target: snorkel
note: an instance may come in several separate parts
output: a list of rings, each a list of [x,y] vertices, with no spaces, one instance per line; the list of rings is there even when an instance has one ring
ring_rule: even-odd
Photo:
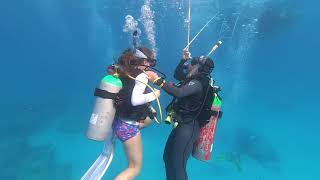
[[[138,49],[139,35],[138,31],[136,30],[134,30],[132,35],[133,49],[132,47],[134,55],[134,56],[138,58],[144,59],[148,59],[148,58],[143,52]]]

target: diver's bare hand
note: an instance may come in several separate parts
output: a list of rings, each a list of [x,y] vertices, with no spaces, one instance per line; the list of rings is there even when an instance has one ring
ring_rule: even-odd
[[[157,89],[155,89],[155,95],[158,99],[160,97],[161,93],[161,91]]]
[[[147,71],[144,73],[146,73],[148,77],[147,78],[152,81],[153,81],[159,78],[159,77],[155,72],[151,71]]]
[[[183,57],[181,57],[185,60],[190,59],[191,58],[191,54],[189,50],[188,49],[184,49],[183,52]]]
[[[150,118],[151,117],[146,117],[146,119],[145,120],[141,120],[139,123],[139,129],[142,129],[148,127],[151,123],[152,122]]]

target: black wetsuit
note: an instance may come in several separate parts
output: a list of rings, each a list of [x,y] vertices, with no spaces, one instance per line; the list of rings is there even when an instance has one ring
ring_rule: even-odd
[[[188,178],[186,170],[187,161],[190,156],[191,155],[194,143],[198,137],[200,129],[199,122],[195,119],[199,111],[203,101],[206,88],[209,83],[209,79],[205,76],[199,76],[188,79],[187,80],[186,75],[183,71],[183,61],[181,61],[177,67],[175,73],[175,78],[180,81],[184,81],[181,86],[177,87],[169,83],[165,83],[162,88],[169,94],[175,97],[177,106],[174,107],[174,111],[180,116],[180,121],[177,127],[173,129],[167,141],[164,152],[163,157],[165,163],[166,173],[167,180],[187,180]]]

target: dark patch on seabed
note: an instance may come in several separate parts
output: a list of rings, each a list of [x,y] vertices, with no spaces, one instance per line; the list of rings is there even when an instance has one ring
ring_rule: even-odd
[[[10,139],[6,139],[7,143],[5,145],[4,143],[0,144],[0,152],[7,152],[0,154],[0,169],[1,173],[0,175],[0,179],[21,180],[31,179],[34,180],[68,180],[72,179],[72,168],[71,164],[62,163],[57,161],[54,147],[50,145],[32,146],[27,138],[12,138]],[[2,143],[4,140],[2,137],[1,139]]]
[[[56,117],[60,115],[64,108],[50,101],[48,102],[43,102],[43,104],[32,104],[34,103],[26,104],[12,104],[0,105],[2,118],[0,136],[4,138],[17,137],[23,137],[30,136],[35,133],[46,130],[55,121]]]
[[[267,138],[262,135],[251,129],[245,128],[239,128],[234,131],[232,137],[231,144],[230,148],[223,153],[220,153],[217,157],[218,160],[224,160],[229,162],[235,165],[236,169],[240,172],[247,167],[245,165],[248,158],[254,161],[261,167],[272,172],[281,173],[281,159],[280,155],[275,147],[271,142],[267,140]]]
[[[272,145],[270,141],[269,141],[262,135],[254,131],[249,129],[240,128],[236,130],[235,139],[235,151],[241,155],[245,155],[259,163],[259,165],[267,169],[279,171],[280,169],[280,156],[278,153],[277,149]]]

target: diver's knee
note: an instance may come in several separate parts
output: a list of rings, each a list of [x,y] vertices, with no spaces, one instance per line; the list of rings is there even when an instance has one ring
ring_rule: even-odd
[[[129,168],[131,168],[135,173],[136,174],[140,174],[142,167],[142,163],[135,162],[137,163],[131,163],[129,164]]]
[[[141,167],[134,167],[132,168],[131,168],[133,172],[134,176],[139,176],[141,172]]]

